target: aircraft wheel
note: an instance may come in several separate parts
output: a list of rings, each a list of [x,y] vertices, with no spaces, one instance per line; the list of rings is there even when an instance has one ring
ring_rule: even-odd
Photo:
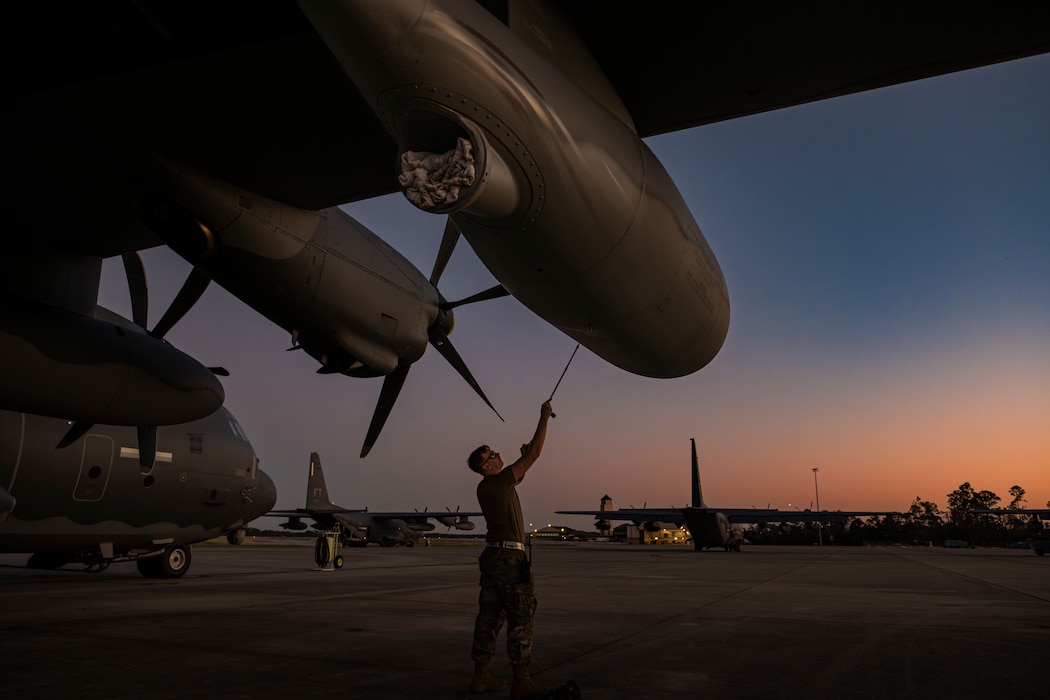
[[[344,564],[344,559],[342,555],[337,555],[333,561],[333,565],[335,569],[341,569]]]
[[[185,574],[190,565],[191,559],[191,550],[189,545],[172,545],[165,549],[163,554],[157,557],[159,569],[159,577],[164,578],[178,578]]]
[[[319,567],[323,568],[328,564],[331,559],[331,552],[329,547],[328,538],[322,535],[317,538],[315,546],[315,562]]]
[[[227,540],[229,544],[234,545],[240,545],[245,541],[246,537],[246,533],[244,529],[239,529],[233,532],[232,532],[227,535]]]
[[[406,540],[405,543],[406,547],[413,547],[414,545],[414,541],[412,540]]]

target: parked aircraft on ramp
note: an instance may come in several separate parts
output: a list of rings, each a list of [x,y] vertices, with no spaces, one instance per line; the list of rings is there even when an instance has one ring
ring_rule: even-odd
[[[1027,518],[1031,536],[1029,543],[1034,552],[1039,556],[1043,556],[1050,551],[1050,509],[1002,508],[994,509],[976,509],[971,512],[978,514],[989,514],[999,516],[1023,516]]]
[[[815,12],[732,3],[649,2],[616,12],[599,3],[505,0],[228,1],[202,4],[160,0],[148,3],[83,3],[66,12],[38,3],[13,3],[3,10],[10,48],[1,59],[11,141],[5,151],[7,215],[0,281],[0,408],[73,420],[78,432],[93,423],[138,426],[142,466],[150,467],[154,429],[211,415],[225,397],[206,366],[163,342],[164,331],[193,305],[212,279],[289,333],[292,346],[314,357],[323,373],[386,378],[361,451],[366,455],[379,436],[413,364],[431,344],[487,403],[481,388],[449,341],[455,305],[509,293],[549,323],[609,362],[634,374],[679,377],[704,367],[720,350],[729,326],[728,290],[720,266],[672,179],[642,140],[646,136],[1050,51],[1050,8],[1042,3],[909,3],[898,8],[830,4]],[[137,251],[164,243],[196,266],[169,315],[149,333],[129,333],[94,315],[102,259],[120,255],[133,270]],[[447,231],[429,278],[336,206],[399,190]],[[450,303],[438,293],[438,281],[461,232],[500,284],[474,297]],[[135,306],[144,309],[145,275],[129,274]]]
[[[0,552],[31,552],[28,567],[55,568],[72,563],[85,564],[89,570],[100,571],[113,562],[135,561],[143,576],[172,578],[184,575],[191,564],[191,544],[224,535],[234,544],[244,540],[244,526],[270,509],[277,499],[273,482],[258,466],[258,460],[240,425],[224,407],[209,416],[187,423],[157,429],[155,465],[145,474],[140,470],[136,430],[132,427],[95,425],[69,447],[56,450],[56,443],[70,428],[68,421],[0,410]]]
[[[293,530],[305,530],[307,526],[303,519],[313,520],[313,528],[324,531],[338,529],[343,543],[352,546],[365,546],[371,541],[386,547],[402,544],[410,547],[426,533],[435,529],[432,519],[449,528],[470,531],[476,526],[469,518],[481,516],[481,512],[440,511],[370,512],[366,509],[346,509],[332,503],[329,496],[318,453],[312,452],[310,458],[306,504],[304,508],[292,510],[278,510],[267,512],[266,516],[288,518],[280,527]]]
[[[591,511],[583,510],[555,511],[560,514],[590,515],[596,518],[595,528],[601,530],[610,530],[610,520],[625,520],[650,531],[657,531],[664,528],[664,523],[679,526],[684,526],[690,531],[696,551],[720,547],[726,550],[739,551],[744,539],[742,528],[736,526],[743,524],[821,522],[840,522],[849,517],[861,517],[888,514],[884,512],[860,511],[811,511],[750,508],[714,508],[705,504],[702,495],[695,441],[691,437],[691,497],[690,506],[681,508],[633,508]]]

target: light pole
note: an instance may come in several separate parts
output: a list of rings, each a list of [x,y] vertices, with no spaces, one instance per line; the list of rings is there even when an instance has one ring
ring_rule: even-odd
[[[817,513],[820,513],[819,494],[817,479],[818,468],[811,468],[814,475],[814,481]],[[822,546],[822,525],[819,519],[817,522],[818,526],[818,546]]]

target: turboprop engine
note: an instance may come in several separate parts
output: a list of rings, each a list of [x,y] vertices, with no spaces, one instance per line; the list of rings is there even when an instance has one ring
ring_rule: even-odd
[[[729,319],[728,293],[720,267],[671,177],[635,131],[630,115],[591,55],[553,3],[508,3],[507,16],[499,19],[473,0],[301,0],[300,6],[359,91],[400,146],[400,181],[407,198],[423,210],[450,216],[479,257],[507,291],[548,322],[611,363],[636,374],[671,378],[692,373],[712,360],[725,341]]]
[[[94,317],[15,295],[0,296],[0,340],[5,350],[4,370],[0,372],[0,408],[92,423],[120,425],[166,425],[187,422],[216,411],[224,401],[224,390],[212,371],[193,358],[114,313],[97,306]]]
[[[485,293],[449,304],[436,288],[438,269],[428,278],[379,236],[336,207],[313,212],[294,207],[211,177],[152,153],[143,153],[138,163],[145,176],[134,205],[137,216],[160,238],[195,267],[176,303],[180,315],[196,302],[212,279],[290,334],[293,349],[304,351],[320,363],[319,373],[364,377],[386,377],[360,456],[365,457],[377,439],[412,364],[422,356],[428,345],[434,346],[489,406],[493,407],[448,338],[455,324],[452,307],[485,297]]]

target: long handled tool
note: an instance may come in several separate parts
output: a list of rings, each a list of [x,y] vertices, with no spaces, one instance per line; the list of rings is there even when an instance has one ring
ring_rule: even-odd
[[[547,401],[550,402],[557,390],[579,348],[579,342],[573,352],[569,360],[559,378],[550,396]],[[552,412],[551,414],[551,418],[555,418],[556,414]]]

